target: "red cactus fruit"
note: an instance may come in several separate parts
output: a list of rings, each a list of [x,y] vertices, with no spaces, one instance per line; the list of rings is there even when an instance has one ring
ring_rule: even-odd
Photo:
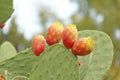
[[[64,28],[63,27],[62,23],[58,22],[54,22],[48,29],[46,36],[46,43],[47,41],[48,45],[52,45],[60,42],[62,36],[62,32]]]
[[[33,38],[32,43],[32,48],[35,55],[38,56],[45,50],[46,44],[45,38],[41,35],[37,35]]]
[[[84,37],[86,38],[82,38],[78,40],[76,40],[72,48],[71,49],[72,53],[79,56],[83,56],[89,54],[93,51],[95,43],[95,41],[90,37]]]
[[[1,29],[5,26],[6,22],[5,22],[1,24],[0,25],[0,29]]]
[[[78,31],[77,30],[76,25],[72,24],[68,24],[70,25],[67,25],[65,29],[63,31],[62,39],[63,43],[66,48],[71,48],[76,40],[77,40],[78,35]]]

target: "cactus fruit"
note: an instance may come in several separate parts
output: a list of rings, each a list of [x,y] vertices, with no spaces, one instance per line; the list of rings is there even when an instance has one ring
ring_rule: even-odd
[[[76,40],[78,36],[78,32],[76,26],[77,25],[72,24],[68,24],[64,30],[63,29],[62,39],[63,43],[66,48],[71,48]]]
[[[85,38],[81,38],[77,40],[76,40],[72,48],[71,49],[72,53],[79,56],[84,56],[89,54],[93,51],[95,43],[95,41],[90,37],[83,37]]]
[[[41,35],[37,35],[33,38],[32,43],[32,48],[35,55],[38,56],[45,50],[46,43],[45,38]]]
[[[78,61],[78,64],[81,66],[84,64],[80,61]]]
[[[3,22],[5,23],[0,24],[0,29],[2,29],[5,25],[7,23]]]
[[[34,65],[31,72],[30,76],[30,80],[79,80],[79,66],[77,62],[76,56],[73,55],[70,50],[66,49],[62,44],[56,44],[48,47],[47,48],[43,54],[40,54],[42,55],[38,57],[37,61]]]
[[[4,74],[0,74],[0,80],[5,80],[5,78]]]
[[[62,36],[62,32],[64,28],[63,29],[63,25],[59,22],[54,22],[48,29],[46,36],[46,42],[50,45],[52,45],[60,42]]]

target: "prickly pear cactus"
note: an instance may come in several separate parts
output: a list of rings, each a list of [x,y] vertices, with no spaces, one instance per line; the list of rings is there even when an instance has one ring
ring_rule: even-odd
[[[10,78],[12,78],[19,75],[29,77],[30,72],[32,68],[32,66],[34,62],[36,59],[36,57],[33,53],[32,49],[31,48],[27,49],[26,50],[19,53],[17,53],[19,54],[11,58],[0,63],[0,71],[2,71],[7,70],[10,76]]]
[[[30,79],[28,80],[79,80],[79,66],[78,66],[76,57],[71,53],[72,52],[68,50],[70,49],[66,49],[62,44],[55,44],[57,45],[50,46],[44,51],[45,52],[40,55],[42,56],[39,56],[36,62],[33,67],[30,75]]]
[[[83,62],[83,66],[80,66],[80,80],[102,80],[103,77],[109,69],[112,63],[113,55],[113,45],[111,40],[109,36],[106,34],[102,32],[93,30],[83,30],[85,31],[80,31],[79,34],[79,38],[90,36],[93,37],[94,41],[95,39],[95,43],[96,41],[94,51],[89,55],[83,57],[79,57],[78,55],[78,60]]]
[[[7,21],[8,19],[11,15],[13,11],[13,1],[11,0],[0,0],[0,24],[1,24]]]
[[[5,60],[15,56],[16,54],[17,56],[17,51],[16,50],[12,44],[9,42],[7,41],[3,43],[0,47],[0,62],[4,61]]]
[[[21,52],[15,56],[11,58],[4,61],[0,62],[0,72],[6,70],[9,72],[10,78],[10,79],[21,80],[27,80],[28,78],[24,79],[19,77],[15,78],[15,77],[19,75],[22,76],[29,77],[29,79],[30,80],[101,80],[102,78],[109,69],[110,65],[112,64],[113,54],[113,47],[112,42],[109,36],[103,32],[91,30],[85,30],[79,32],[79,38],[91,36],[95,41],[95,47],[92,53],[86,56],[81,56],[83,57],[73,55],[70,49],[65,48],[63,45],[64,44],[56,44],[51,46],[47,46],[46,49],[40,56],[36,57],[33,53],[32,49],[30,48],[26,50]],[[78,61],[80,61],[84,64],[82,65],[78,66]]]

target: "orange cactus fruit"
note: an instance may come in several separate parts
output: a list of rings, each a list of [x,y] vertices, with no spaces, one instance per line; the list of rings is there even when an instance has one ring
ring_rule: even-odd
[[[68,24],[64,30],[63,31],[62,39],[63,43],[66,48],[71,48],[76,40],[77,40],[78,35],[78,31],[77,30],[76,25],[72,24]]]
[[[35,55],[38,56],[45,50],[46,44],[45,38],[41,35],[36,35],[32,40],[32,49]]]
[[[82,38],[77,40],[76,41],[71,49],[72,53],[79,56],[84,56],[89,54],[93,51],[95,44],[95,42],[92,37],[84,37],[86,38]]]
[[[0,80],[5,80],[5,78],[4,74],[0,74]]]
[[[63,27],[62,23],[58,22],[55,22],[48,28],[46,36],[46,41],[48,45],[52,45],[60,42],[60,41],[62,37],[62,32],[64,28]]]
[[[5,22],[1,24],[0,25],[0,29],[1,29],[5,26],[6,22]]]

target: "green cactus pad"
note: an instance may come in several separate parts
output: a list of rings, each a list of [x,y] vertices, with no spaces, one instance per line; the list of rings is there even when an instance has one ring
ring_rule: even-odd
[[[28,49],[26,49],[26,50],[19,53],[18,52],[18,56],[17,54],[16,56],[4,61],[0,63],[0,71],[2,71],[7,70],[11,78],[16,76],[19,75],[29,77],[30,72],[32,68],[32,66],[36,58],[36,57],[33,53],[32,49],[30,48]]]
[[[111,40],[109,36],[106,34],[100,31],[90,30],[83,30],[85,31],[80,31],[79,34],[79,38],[91,36],[95,41],[95,47],[92,53],[86,56],[82,57],[80,57],[79,55],[78,60],[83,62],[83,66],[81,66],[80,71],[80,80],[102,80],[103,77],[109,69],[112,63],[113,55],[113,45]]]
[[[12,44],[9,42],[7,41],[3,43],[0,47],[0,62],[1,62],[14,56],[17,55],[17,51],[16,50]]]
[[[11,15],[13,11],[13,0],[0,0],[0,24],[1,24],[7,21],[8,19]]]
[[[57,45],[48,46],[46,50],[44,51],[45,52],[40,55],[42,56],[39,56],[37,60],[32,69],[31,73],[30,78],[29,80],[79,80],[79,68],[76,57],[71,53],[72,52],[68,50],[70,49],[66,49],[63,45],[64,44],[60,45],[62,44],[55,44]]]

